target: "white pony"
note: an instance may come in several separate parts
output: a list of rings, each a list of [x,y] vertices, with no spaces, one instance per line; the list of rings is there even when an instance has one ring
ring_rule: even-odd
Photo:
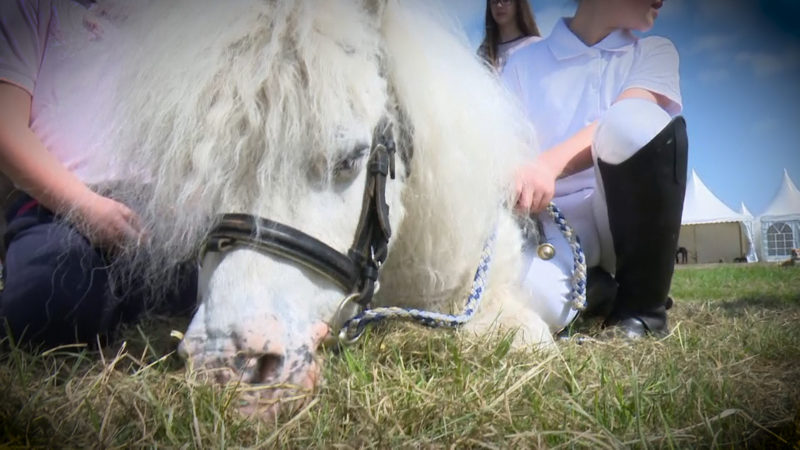
[[[487,236],[497,234],[488,290],[475,318],[465,328],[479,333],[495,325],[518,328],[520,342],[551,344],[550,330],[536,312],[536,300],[522,296],[516,287],[520,269],[521,233],[510,212],[502,207],[513,171],[534,144],[533,135],[507,95],[450,23],[423,7],[398,0],[204,0],[145,0],[146,8],[122,2],[129,10],[116,38],[110,39],[116,56],[124,58],[109,119],[113,124],[102,145],[117,166],[131,168],[125,183],[114,187],[111,193],[139,211],[149,238],[145,258],[128,258],[129,270],[144,271],[153,286],[169,283],[170,267],[198,256],[220,213],[244,213],[281,222],[316,238],[339,252],[346,252],[358,225],[367,171],[365,167],[375,127],[387,119],[397,146],[396,177],[387,181],[385,196],[393,232],[374,304],[412,307],[455,313],[462,307]],[[290,386],[310,390],[319,380],[319,364],[314,353],[329,331],[345,292],[329,279],[290,260],[246,247],[226,251],[204,253],[199,278],[199,306],[179,348],[195,369],[214,369],[214,379],[284,387],[251,393],[244,411],[273,413]]]

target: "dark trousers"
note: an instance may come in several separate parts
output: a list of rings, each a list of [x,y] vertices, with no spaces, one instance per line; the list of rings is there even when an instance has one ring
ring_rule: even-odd
[[[109,337],[120,323],[134,320],[148,305],[146,294],[139,283],[125,283],[123,287],[115,289],[109,279],[109,267],[111,260],[105,252],[92,246],[84,236],[27,196],[23,196],[10,206],[6,213],[7,229],[4,238],[7,251],[3,265],[5,286],[0,295],[0,338],[9,332],[16,343],[47,347],[79,342],[94,345],[99,334],[102,341]],[[167,310],[186,311],[192,309],[196,298],[196,273],[190,273],[183,277],[184,282],[170,298],[162,299]]]

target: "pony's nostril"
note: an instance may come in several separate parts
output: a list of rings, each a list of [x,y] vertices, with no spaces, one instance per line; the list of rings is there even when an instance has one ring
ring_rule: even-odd
[[[283,364],[283,357],[276,354],[266,354],[257,358],[255,376],[255,382],[262,383],[271,378],[280,371],[281,367]]]

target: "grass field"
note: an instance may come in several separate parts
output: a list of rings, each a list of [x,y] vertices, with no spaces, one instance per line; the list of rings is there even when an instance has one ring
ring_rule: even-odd
[[[171,447],[196,448],[256,447],[331,448],[367,447],[574,448],[798,448],[800,444],[800,267],[784,268],[767,265],[721,265],[704,267],[681,267],[676,272],[672,292],[677,304],[670,312],[672,334],[663,340],[560,342],[556,353],[510,350],[508,334],[476,338],[394,324],[372,332],[359,344],[339,352],[325,352],[324,384],[303,410],[268,423],[249,420],[236,414],[236,387],[213,388],[199,382],[170,352],[175,345],[168,332],[186,325],[155,318],[125,331],[126,341],[116,343],[101,354],[68,347],[37,356],[11,349],[0,356],[0,447]]]

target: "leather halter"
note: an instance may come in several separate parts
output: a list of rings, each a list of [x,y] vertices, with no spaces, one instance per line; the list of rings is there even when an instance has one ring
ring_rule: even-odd
[[[346,292],[357,296],[356,302],[365,307],[369,304],[376,289],[380,268],[387,256],[387,247],[391,232],[389,217],[389,207],[386,203],[385,192],[387,176],[395,179],[395,156],[396,150],[391,124],[384,117],[373,130],[372,141],[366,169],[367,173],[360,216],[352,245],[345,255],[319,240],[293,227],[268,219],[246,214],[231,213],[221,215],[216,225],[209,233],[201,251],[201,257],[208,252],[226,252],[235,248],[248,248],[285,258],[311,269],[335,282]]]

